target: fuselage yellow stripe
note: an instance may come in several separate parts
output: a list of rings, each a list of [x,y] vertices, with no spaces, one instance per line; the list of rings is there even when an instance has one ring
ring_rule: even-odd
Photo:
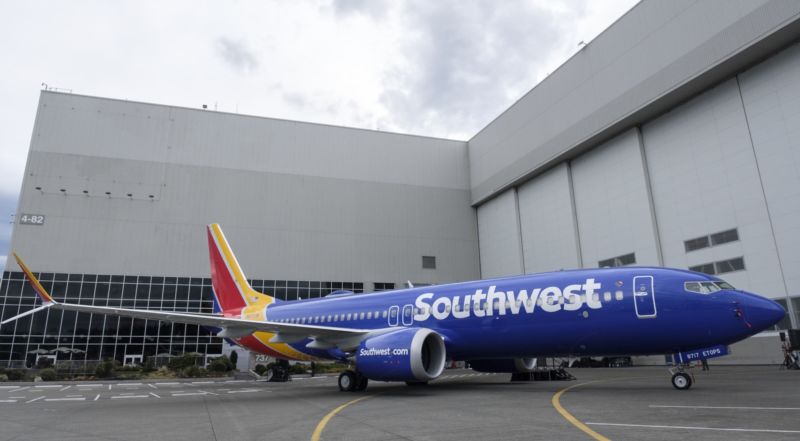
[[[286,356],[288,358],[304,361],[318,360],[317,358],[301,352],[284,343],[270,343],[269,340],[274,334],[267,332],[257,332],[253,334],[256,339],[266,346],[275,351]]]

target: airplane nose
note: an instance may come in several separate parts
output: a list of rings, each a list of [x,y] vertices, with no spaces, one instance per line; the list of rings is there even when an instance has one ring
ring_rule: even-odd
[[[754,299],[746,309],[746,314],[747,318],[754,327],[760,331],[771,327],[783,319],[786,313],[783,307],[779,304],[769,299],[761,297]]]

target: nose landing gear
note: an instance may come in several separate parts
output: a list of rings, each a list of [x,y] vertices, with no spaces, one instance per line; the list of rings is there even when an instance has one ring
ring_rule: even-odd
[[[671,380],[672,384],[676,389],[681,390],[688,390],[692,386],[694,382],[694,378],[692,374],[686,372],[683,365],[678,365],[675,367],[668,370],[672,375]]]

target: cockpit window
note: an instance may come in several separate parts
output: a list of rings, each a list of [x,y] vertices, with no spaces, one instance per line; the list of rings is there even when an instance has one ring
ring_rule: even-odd
[[[735,288],[730,284],[726,282],[722,281],[717,281],[719,282],[715,282],[720,289],[725,290],[734,290]]]
[[[694,282],[685,282],[684,286],[686,291],[702,294],[708,294],[716,292],[722,290],[732,290],[735,288],[726,282],[721,281],[717,282],[707,281],[698,281]]]

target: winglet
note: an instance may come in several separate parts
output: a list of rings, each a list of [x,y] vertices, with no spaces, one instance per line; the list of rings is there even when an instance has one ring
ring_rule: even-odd
[[[33,274],[27,267],[18,255],[14,252],[12,252],[14,257],[35,291],[45,304],[52,303],[57,303],[47,291]]]

